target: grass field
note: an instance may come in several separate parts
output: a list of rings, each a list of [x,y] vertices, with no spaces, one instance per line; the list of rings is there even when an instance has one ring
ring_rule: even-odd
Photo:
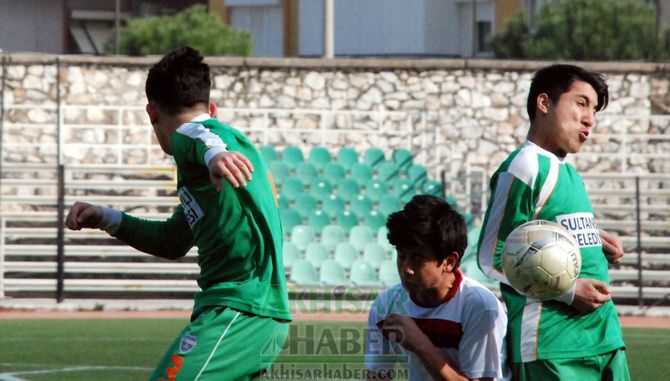
[[[146,380],[165,349],[185,324],[185,319],[94,319],[90,320],[0,320],[0,381],[25,381]],[[320,322],[294,322],[293,328],[300,337],[312,337],[315,341],[302,340],[293,347],[287,346],[286,352],[297,349],[302,352],[317,349],[321,357],[311,357],[325,361],[345,359],[355,368],[361,368],[362,336],[350,335],[355,331],[362,332],[364,323]],[[670,329],[650,329],[630,328],[624,330],[632,380],[650,380],[667,379],[670,369]],[[341,351],[339,358],[327,352],[332,349],[331,335],[339,342],[338,334],[346,335],[347,349]],[[308,367],[316,364],[297,364],[293,367]],[[292,359],[291,355],[286,354],[282,361]],[[359,379],[351,376],[340,379]]]

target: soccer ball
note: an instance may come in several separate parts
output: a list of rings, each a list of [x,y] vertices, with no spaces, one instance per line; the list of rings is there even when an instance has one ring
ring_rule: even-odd
[[[533,220],[519,226],[510,233],[505,242],[502,253],[502,265],[504,273],[512,286],[519,292],[533,299],[542,301],[552,299],[562,294],[572,287],[579,275],[581,266],[581,258],[579,246],[573,236],[559,224],[544,220]]]

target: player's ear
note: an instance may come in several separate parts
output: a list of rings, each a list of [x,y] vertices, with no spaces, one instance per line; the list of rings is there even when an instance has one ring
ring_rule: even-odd
[[[213,103],[210,102],[208,105],[208,111],[209,115],[213,118],[215,118],[218,110],[217,106]]]
[[[450,252],[444,259],[442,263],[443,272],[453,272],[455,269],[458,263],[459,259],[459,254],[456,252]]]
[[[157,122],[158,117],[156,108],[151,103],[147,103],[145,109],[149,117],[151,125],[155,125]]]
[[[542,93],[537,96],[536,101],[536,107],[538,111],[542,114],[547,114],[549,110],[549,106],[551,101],[547,93]]]

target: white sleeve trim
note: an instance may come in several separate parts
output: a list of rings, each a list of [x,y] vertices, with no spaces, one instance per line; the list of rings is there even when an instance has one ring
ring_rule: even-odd
[[[112,235],[116,233],[120,226],[122,219],[122,214],[120,211],[110,208],[102,206],[97,206],[100,208],[102,216],[101,220],[99,224],[99,229],[103,230]]]
[[[205,163],[209,166],[211,160],[218,154],[224,152],[228,152],[228,151],[225,145],[223,146],[219,146],[208,149],[205,153],[204,158]]]
[[[570,305],[573,303],[576,289],[576,283],[577,282],[573,283],[572,287],[564,293],[555,299],[566,304]]]

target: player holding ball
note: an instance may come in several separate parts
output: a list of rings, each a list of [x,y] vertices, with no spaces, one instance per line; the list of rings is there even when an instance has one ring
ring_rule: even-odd
[[[599,229],[582,179],[573,166],[566,162],[566,155],[578,153],[595,127],[595,113],[605,108],[608,102],[608,87],[602,75],[571,65],[553,65],[537,71],[532,79],[527,103],[530,125],[526,142],[505,160],[490,179],[491,194],[478,245],[478,264],[486,275],[501,282],[501,292],[508,308],[508,350],[513,380],[630,380],[621,328],[609,288],[608,263],[618,263],[623,255],[622,243],[616,236]],[[573,287],[553,300],[541,301],[529,298],[512,288],[502,269],[501,253],[507,237],[518,226],[532,220],[546,220],[557,223],[569,231],[578,243],[582,260],[580,274]]]

